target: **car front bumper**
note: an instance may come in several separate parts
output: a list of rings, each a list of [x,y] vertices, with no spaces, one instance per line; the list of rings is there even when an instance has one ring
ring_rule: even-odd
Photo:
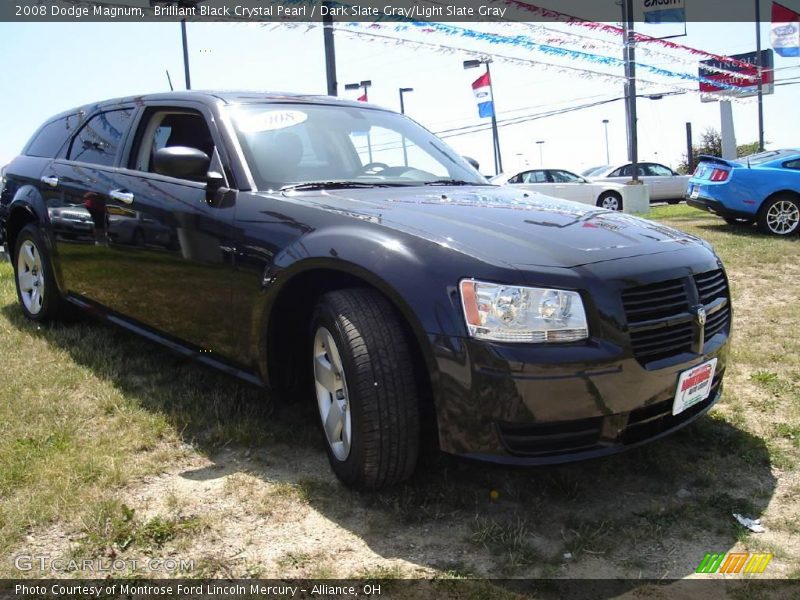
[[[440,448],[447,452],[469,458],[505,464],[536,465],[564,463],[618,453],[669,434],[688,424],[709,410],[720,398],[728,351],[728,339],[726,334],[709,342],[706,352],[659,369],[649,370],[620,348],[610,344],[594,343],[582,350],[584,360],[573,362],[564,359],[575,350],[567,346],[537,349],[481,342],[461,338],[431,339],[437,349],[440,376],[436,389]],[[713,358],[718,360],[710,394],[706,399],[676,415],[672,415],[672,406],[680,373]]]

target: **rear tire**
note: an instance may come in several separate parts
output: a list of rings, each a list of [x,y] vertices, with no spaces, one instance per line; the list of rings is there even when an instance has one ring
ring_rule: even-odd
[[[314,311],[311,326],[310,343],[314,393],[321,421],[326,449],[333,470],[339,479],[347,485],[358,489],[377,490],[403,481],[413,473],[419,453],[420,435],[418,389],[414,374],[410,348],[398,314],[385,298],[375,291],[367,289],[347,289],[328,293],[322,296]]]
[[[57,320],[64,315],[64,306],[55,281],[50,255],[44,240],[36,224],[31,223],[22,228],[17,236],[12,260],[15,274],[15,280],[18,300],[25,317],[33,321],[42,322]]]
[[[596,203],[598,207],[616,211],[621,211],[623,207],[622,198],[617,192],[604,192],[599,197]]]
[[[667,204],[672,205],[676,205],[678,204],[683,200],[679,199],[670,199],[666,200]]]
[[[765,202],[759,212],[757,221],[759,229],[765,233],[783,237],[795,234],[800,230],[800,201],[795,197],[785,194],[780,194]]]

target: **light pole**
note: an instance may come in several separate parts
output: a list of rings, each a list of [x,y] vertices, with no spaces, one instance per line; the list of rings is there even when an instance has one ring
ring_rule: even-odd
[[[608,133],[608,129],[609,119],[603,119],[602,122],[604,126],[605,130],[605,134],[606,156],[606,165],[610,164],[609,142]]]
[[[405,93],[413,92],[415,88],[407,87],[400,87],[399,90],[399,94],[400,106],[401,114],[405,114],[404,97]]]
[[[539,140],[535,143],[537,144],[539,148],[540,160],[540,167],[543,168],[543,146],[546,142],[543,140]]]
[[[181,32],[183,56],[185,80],[185,86],[187,90],[191,89],[190,73],[187,36],[186,23],[186,18],[181,18]],[[189,9],[195,7],[204,0],[150,0],[151,9],[155,4],[173,4],[178,8],[185,8]]]
[[[493,83],[491,79],[490,64],[492,61],[491,57],[484,56],[479,59],[467,60],[463,61],[463,65],[464,69],[478,68],[482,64],[486,66],[486,73],[488,81],[492,105],[491,122],[492,126],[494,155],[495,170],[498,175],[503,170],[502,163],[496,114],[496,107],[494,99]]]
[[[368,88],[372,86],[371,80],[364,80],[359,83],[346,84],[345,87],[346,90],[352,90],[363,89],[364,93],[362,96],[365,102],[368,102]]]

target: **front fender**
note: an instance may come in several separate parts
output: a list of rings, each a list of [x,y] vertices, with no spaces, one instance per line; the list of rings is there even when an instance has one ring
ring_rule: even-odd
[[[407,324],[421,350],[431,379],[435,381],[438,371],[429,340],[429,335],[463,336],[465,332],[457,289],[460,269],[441,257],[431,258],[440,254],[430,242],[362,225],[350,226],[344,225],[311,232],[277,254],[264,271],[263,290],[253,308],[252,323],[256,323],[259,334],[252,339],[256,346],[250,350],[252,356],[258,356],[258,365],[267,366],[268,338],[272,320],[281,316],[276,314],[278,302],[299,278],[313,276],[314,272],[339,273],[348,281],[356,280],[377,289],[393,304]],[[269,369],[263,369],[262,377],[269,380]],[[454,251],[441,249],[441,253],[450,253]],[[469,262],[466,257],[461,257],[463,263]]]

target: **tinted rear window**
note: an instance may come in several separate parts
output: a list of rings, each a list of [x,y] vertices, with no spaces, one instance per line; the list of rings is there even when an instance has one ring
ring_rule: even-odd
[[[60,118],[46,124],[37,132],[28,144],[24,152],[25,155],[29,156],[47,158],[55,158],[67,140],[72,134],[78,122],[78,115],[71,115],[66,117]]]
[[[90,119],[75,138],[70,149],[69,160],[91,163],[106,166],[112,166],[124,135],[128,128],[133,113],[133,109],[123,109],[98,114]]]

